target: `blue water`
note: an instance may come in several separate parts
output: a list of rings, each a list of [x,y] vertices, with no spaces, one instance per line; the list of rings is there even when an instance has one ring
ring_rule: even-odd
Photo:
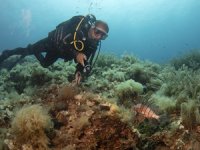
[[[16,1],[10,0],[0,0],[0,19],[1,17],[0,26],[0,51],[17,47],[24,47],[31,43],[33,43],[47,36],[48,32],[54,29],[56,25],[70,18],[75,15],[85,15],[92,12],[97,18],[108,22],[110,30],[108,39],[102,42],[102,52],[114,53],[118,55],[129,54],[135,55],[142,59],[146,59],[157,62],[165,62],[176,56],[182,54],[187,51],[195,49],[200,49],[200,41],[199,43],[200,35],[200,0],[72,0],[20,0]]]

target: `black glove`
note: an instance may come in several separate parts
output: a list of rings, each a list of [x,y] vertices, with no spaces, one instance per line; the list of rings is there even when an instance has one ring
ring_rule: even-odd
[[[85,62],[85,66],[83,67],[83,71],[82,71],[85,76],[88,76],[90,74],[91,70],[91,66],[86,60]]]

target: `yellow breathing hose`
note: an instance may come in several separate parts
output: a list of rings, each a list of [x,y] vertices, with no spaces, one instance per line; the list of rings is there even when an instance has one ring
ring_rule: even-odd
[[[78,51],[82,51],[84,48],[84,43],[80,40],[76,40],[77,32],[81,24],[84,19],[84,16],[80,21],[76,28],[76,31],[75,29],[73,40],[70,44],[74,44],[75,49]],[[77,44],[79,43],[80,44],[80,48],[78,48]]]

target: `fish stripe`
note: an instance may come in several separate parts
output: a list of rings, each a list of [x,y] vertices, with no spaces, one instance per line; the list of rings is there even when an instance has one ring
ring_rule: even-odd
[[[152,118],[159,119],[159,116],[155,114],[156,113],[152,110],[151,109],[151,108],[145,105],[143,105],[140,103],[141,104],[137,104],[137,105],[133,107],[136,112],[141,114],[146,118]]]

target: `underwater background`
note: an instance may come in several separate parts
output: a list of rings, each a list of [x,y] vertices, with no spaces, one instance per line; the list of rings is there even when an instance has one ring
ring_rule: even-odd
[[[9,0],[5,1],[0,0],[0,34],[0,51],[17,47],[26,47],[29,43],[33,43],[45,37],[60,23],[76,15],[85,15],[89,13],[95,14],[98,19],[106,20],[110,27],[109,37],[102,44],[101,52],[91,72],[87,78],[85,75],[80,85],[76,85],[73,81],[76,64],[72,62],[57,61],[47,68],[42,67],[35,57],[29,56],[22,58],[18,56],[11,56],[0,65],[0,150],[200,150],[200,44],[199,15],[200,1],[196,0],[131,0],[76,0],[72,1],[66,0],[39,0],[29,1],[23,0],[13,1]]]
[[[89,13],[96,15],[97,19],[105,20],[110,26],[109,38],[102,42],[102,51],[119,55],[127,54],[133,54],[143,59],[148,59],[157,62],[166,62],[171,58],[179,55],[187,51],[200,48],[200,28],[199,30],[200,22],[200,1],[196,0],[146,0],[76,0],[72,1],[68,0],[57,0],[59,1],[51,0],[47,1],[43,0],[36,0],[32,1],[20,0],[16,2],[9,0],[4,1],[0,0],[1,4],[0,15],[1,20],[0,27],[0,51],[6,49],[10,49],[18,47],[26,47],[29,43],[33,43],[47,36],[49,32],[53,30],[60,23],[70,18],[75,15],[85,15]]]

